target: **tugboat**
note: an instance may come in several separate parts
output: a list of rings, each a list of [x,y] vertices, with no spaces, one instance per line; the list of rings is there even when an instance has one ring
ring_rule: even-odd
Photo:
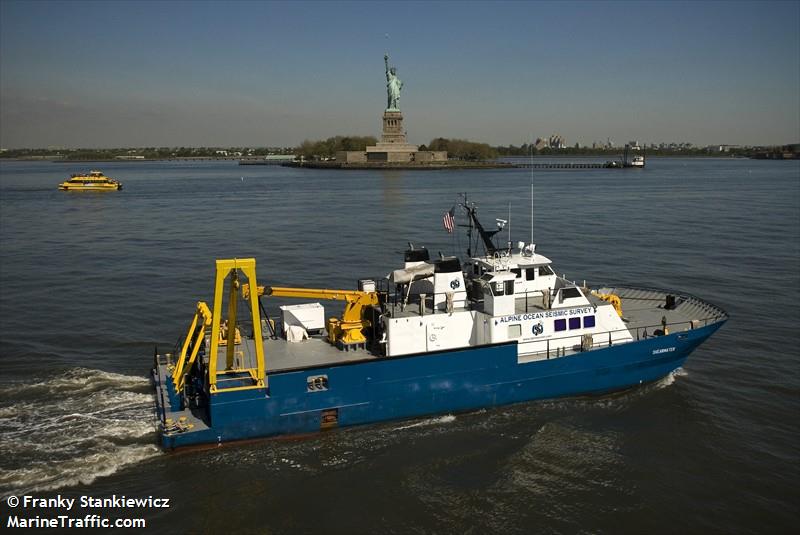
[[[72,191],[101,191],[122,190],[122,184],[116,180],[106,176],[100,171],[93,170],[86,174],[72,174],[70,178],[58,185],[59,190]]]
[[[199,301],[187,333],[169,353],[154,352],[153,376],[161,446],[167,449],[281,435],[310,433],[339,427],[484,408],[540,399],[614,392],[661,379],[683,365],[689,354],[729,319],[722,308],[684,292],[616,285],[591,287],[558,275],[549,258],[537,252],[533,242],[497,247],[492,240],[502,228],[487,231],[478,220],[474,203],[460,203],[467,217],[470,245],[465,263],[454,257],[431,258],[427,249],[408,245],[402,267],[379,279],[359,279],[355,290],[257,286],[255,258],[217,260],[213,307]],[[317,301],[280,307],[280,316],[271,318],[267,307],[274,298],[299,298]],[[344,301],[342,317],[325,318],[321,300]]]

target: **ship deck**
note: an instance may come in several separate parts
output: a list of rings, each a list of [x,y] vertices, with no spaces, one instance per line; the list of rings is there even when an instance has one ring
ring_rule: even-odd
[[[317,366],[324,366],[366,360],[375,359],[379,357],[368,350],[352,348],[342,350],[330,344],[323,335],[314,335],[307,339],[296,342],[289,342],[283,338],[274,339],[268,338],[263,341],[265,367],[267,373],[311,368]],[[246,368],[254,368],[256,363],[255,354],[255,341],[250,338],[243,337],[242,343],[235,347],[235,358],[240,366]],[[222,371],[226,368],[225,348],[221,347],[217,365],[218,371]]]
[[[634,339],[646,332],[652,334],[654,328],[659,328],[665,323],[669,331],[682,331],[704,326],[727,318],[725,311],[714,305],[694,296],[687,294],[656,289],[617,286],[599,288],[597,293],[610,293],[618,295],[621,300],[624,320]],[[668,296],[674,296],[674,305],[668,308]],[[594,300],[599,300],[596,296],[590,296]]]
[[[621,297],[623,316],[627,329],[634,340],[652,335],[658,329],[662,329],[665,322],[669,331],[685,331],[719,321],[727,317],[723,310],[698,298],[685,294],[655,289],[616,286],[596,289],[597,293],[612,293]],[[330,344],[322,333],[298,342],[289,342],[282,338],[263,340],[263,346],[267,373],[284,371],[375,359],[381,357],[369,350],[358,348],[340,349]],[[254,340],[243,336],[242,343],[235,348],[238,363],[244,367],[255,367],[255,351]],[[516,313],[520,314],[545,310],[541,298],[516,299]],[[402,310],[397,306],[392,313],[395,317],[419,316],[420,312],[419,301],[409,304]],[[609,304],[588,292],[584,292],[592,305],[601,306]],[[224,348],[220,348],[218,367],[222,371],[225,366]],[[435,310],[427,305],[422,314],[445,314],[445,310]],[[674,295],[674,306],[667,308],[667,295]],[[472,305],[478,310],[482,308],[481,303]]]

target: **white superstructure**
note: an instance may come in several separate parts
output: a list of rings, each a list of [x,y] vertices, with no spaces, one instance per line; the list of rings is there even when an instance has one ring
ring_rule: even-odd
[[[436,350],[464,348],[477,345],[517,342],[520,362],[544,359],[560,354],[611,344],[630,342],[632,338],[621,317],[610,303],[555,273],[548,258],[535,252],[535,246],[520,243],[517,251],[497,251],[487,256],[470,258],[463,272],[457,258],[445,258],[433,261],[426,260],[393,272],[388,278],[396,287],[403,300],[396,304],[392,314],[382,318],[387,353],[389,357]],[[426,290],[432,288],[433,294],[410,290],[424,281]]]

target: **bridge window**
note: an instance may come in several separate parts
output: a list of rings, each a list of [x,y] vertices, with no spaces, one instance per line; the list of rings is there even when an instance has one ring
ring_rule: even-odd
[[[513,295],[514,291],[514,280],[508,280],[506,281],[496,281],[491,283],[492,294],[495,296]]]
[[[584,328],[588,328],[595,327],[595,318],[594,314],[589,316],[584,316],[583,319],[583,326]]]
[[[543,266],[539,266],[539,275],[541,276],[554,275],[553,271],[549,266],[545,265]]]
[[[536,268],[529,268],[527,269],[526,270],[526,280],[530,281],[535,279]]]
[[[569,318],[569,328],[570,330],[579,329],[581,328],[581,318],[579,317],[571,317],[573,318]]]
[[[521,335],[521,324],[512,324],[508,326],[508,338],[510,339],[515,338],[519,338]]]
[[[561,298],[564,299],[572,298],[581,297],[582,293],[581,295],[579,288],[573,287],[561,288]]]
[[[512,268],[510,271],[515,274],[516,279],[517,278],[521,278],[521,269],[519,268]]]
[[[554,330],[557,332],[566,330],[566,319],[556,319],[554,322]]]

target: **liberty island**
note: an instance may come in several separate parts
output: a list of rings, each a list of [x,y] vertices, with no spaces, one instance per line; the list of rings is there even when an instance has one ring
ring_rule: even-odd
[[[389,65],[389,56],[387,52],[384,56],[387,98],[387,106],[383,113],[382,120],[382,133],[380,141],[375,146],[367,146],[365,151],[341,151],[336,154],[337,167],[354,167],[358,168],[373,167],[422,167],[434,165],[439,167],[448,163],[447,151],[420,151],[418,146],[408,143],[406,132],[403,125],[403,115],[399,107],[400,94],[404,84],[397,75],[397,68]]]

